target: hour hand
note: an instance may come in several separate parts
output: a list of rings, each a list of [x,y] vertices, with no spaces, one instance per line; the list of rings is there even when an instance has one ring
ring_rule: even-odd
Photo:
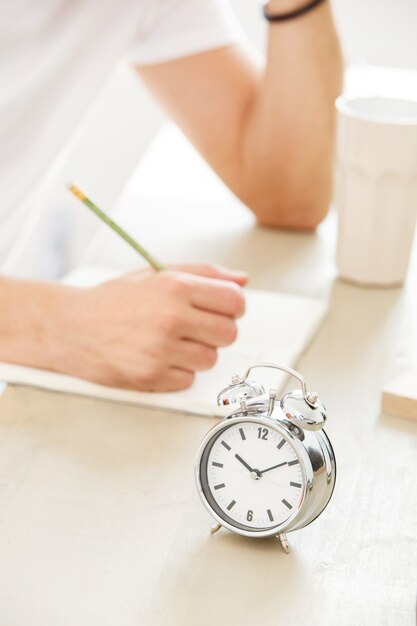
[[[254,471],[248,463],[241,457],[237,454],[235,454],[235,458],[243,465],[250,471],[248,472],[252,472]]]

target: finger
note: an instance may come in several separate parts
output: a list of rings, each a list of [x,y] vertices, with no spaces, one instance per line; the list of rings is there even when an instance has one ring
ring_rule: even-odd
[[[143,391],[159,392],[172,391],[183,389],[190,387],[194,381],[195,373],[185,368],[168,366],[156,374],[155,375],[152,371],[150,375],[146,373],[124,385],[127,388]]]
[[[163,385],[159,391],[177,391],[188,388],[193,384],[195,376],[194,373],[185,369],[170,367],[167,372],[163,380]]]
[[[224,280],[233,282],[243,286],[248,282],[248,275],[245,271],[227,269],[213,264],[181,264],[171,266],[171,268],[175,270],[206,277],[220,280]]]
[[[215,364],[217,360],[217,352],[214,347],[192,341],[188,339],[184,339],[178,343],[175,351],[170,358],[170,365],[192,371],[201,371],[211,369]]]
[[[242,317],[245,311],[245,300],[243,290],[233,283],[211,279],[197,279],[194,283],[190,296],[191,303],[199,309],[209,311],[236,318]]]
[[[195,309],[192,315],[188,315],[187,323],[184,332],[184,338],[216,348],[228,346],[236,340],[237,336],[237,326],[235,321],[230,317],[210,312],[203,311]]]

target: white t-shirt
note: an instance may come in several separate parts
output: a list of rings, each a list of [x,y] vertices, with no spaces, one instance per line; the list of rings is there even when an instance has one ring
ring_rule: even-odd
[[[240,33],[225,0],[0,0],[0,267],[11,251],[31,210],[31,203],[28,199],[69,137],[109,71],[125,53],[131,62],[139,65],[154,64],[235,42]]]

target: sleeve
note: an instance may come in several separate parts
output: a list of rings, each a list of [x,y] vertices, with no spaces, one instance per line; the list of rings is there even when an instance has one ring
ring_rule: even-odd
[[[244,33],[227,0],[158,0],[152,0],[154,9],[148,21],[146,30],[133,44],[128,52],[127,57],[128,62],[137,65],[150,65],[168,61],[216,48],[237,43],[245,39]]]

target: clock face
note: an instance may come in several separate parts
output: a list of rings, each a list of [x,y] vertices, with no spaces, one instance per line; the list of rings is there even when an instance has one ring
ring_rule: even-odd
[[[301,505],[304,495],[304,476],[298,455],[289,440],[276,430],[261,423],[253,421],[242,421],[226,427],[210,441],[202,456],[201,471],[201,483],[204,494],[211,507],[223,520],[235,527],[247,531],[267,531],[283,524],[294,515]]]

